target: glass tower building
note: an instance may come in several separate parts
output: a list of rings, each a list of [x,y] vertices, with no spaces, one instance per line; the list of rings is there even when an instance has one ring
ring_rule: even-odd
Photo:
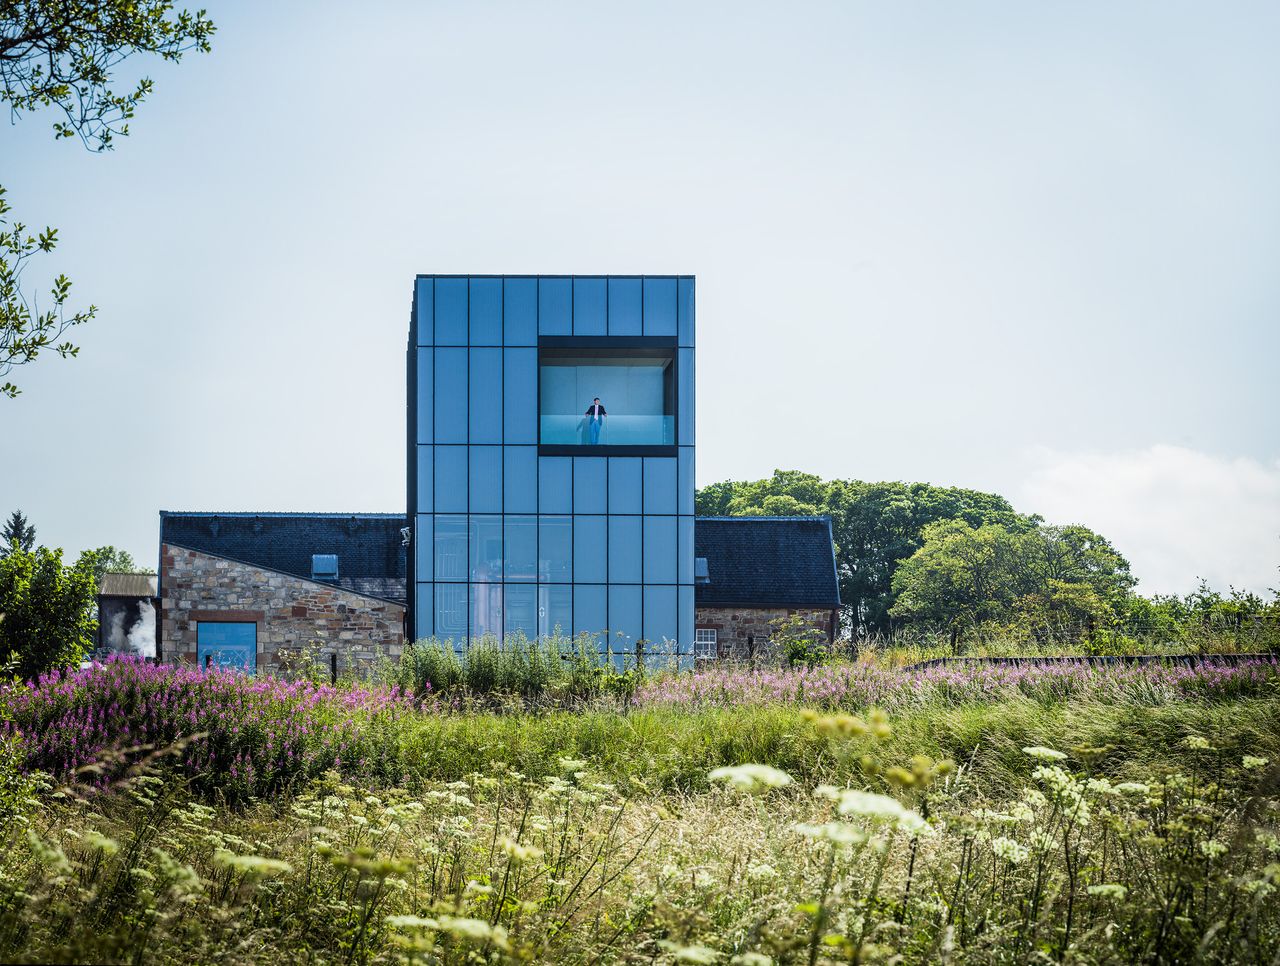
[[[648,653],[692,655],[694,634],[694,278],[690,276],[439,276],[416,278],[408,348],[408,506],[412,527],[409,558],[409,619],[412,638],[436,637],[462,647],[483,636],[592,635],[613,654],[628,655],[644,639]]]

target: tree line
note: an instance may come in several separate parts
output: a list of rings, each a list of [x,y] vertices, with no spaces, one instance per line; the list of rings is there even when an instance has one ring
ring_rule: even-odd
[[[695,509],[699,515],[824,515],[831,518],[845,629],[856,640],[893,638],[911,634],[946,635],[958,650],[966,639],[989,635],[1048,644],[1084,640],[1106,650],[1124,643],[1120,638],[1181,638],[1193,627],[1280,642],[1280,591],[1268,599],[1247,591],[1216,592],[1204,584],[1186,596],[1138,594],[1129,562],[1107,538],[1083,525],[1050,525],[1040,515],[1020,513],[1000,494],[920,483],[825,480],[811,473],[777,470],[771,477],[753,481],[724,481],[698,490]]]

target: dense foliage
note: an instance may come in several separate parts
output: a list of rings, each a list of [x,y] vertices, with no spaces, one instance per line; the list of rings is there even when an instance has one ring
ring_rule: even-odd
[[[91,645],[97,622],[93,616],[97,587],[94,568],[97,558],[93,553],[84,554],[72,565],[63,565],[61,551],[42,547],[27,551],[11,543],[9,553],[0,558],[0,666],[9,666],[24,678],[31,678],[51,668],[62,668],[78,664]]]
[[[1047,641],[1061,638],[1065,629],[1093,630],[1098,626],[1110,626],[1124,610],[1135,581],[1130,574],[1129,564],[1106,539],[1082,526],[1055,527],[1041,524],[1031,529],[1010,530],[995,523],[974,527],[960,519],[935,522],[924,528],[922,547],[898,566],[891,583],[896,599],[891,614],[926,625],[960,631],[988,624],[1026,626],[1039,632]]]

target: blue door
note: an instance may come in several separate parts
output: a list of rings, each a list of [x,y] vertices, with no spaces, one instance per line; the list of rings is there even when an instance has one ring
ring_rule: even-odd
[[[249,673],[256,672],[256,622],[210,622],[200,621],[197,626],[197,658],[200,667],[211,665],[234,668]]]

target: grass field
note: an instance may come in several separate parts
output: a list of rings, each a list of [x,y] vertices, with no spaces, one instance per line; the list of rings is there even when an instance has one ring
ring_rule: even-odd
[[[9,769],[0,784],[7,847],[0,859],[0,960],[150,962],[1025,962],[1273,962],[1280,953],[1280,699],[1280,672],[1266,661],[1240,668],[1075,669],[1073,676],[958,673],[918,675],[847,666],[776,678],[777,671],[642,680],[627,695],[528,712],[521,705],[371,686],[284,682],[120,662],[4,693]]]

